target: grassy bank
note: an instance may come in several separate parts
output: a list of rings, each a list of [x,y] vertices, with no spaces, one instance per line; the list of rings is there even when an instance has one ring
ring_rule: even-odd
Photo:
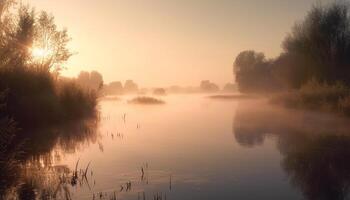
[[[287,107],[313,110],[317,110],[329,112],[333,112],[340,113],[345,115],[350,116],[350,88],[340,82],[333,84],[322,83],[315,80],[311,80],[301,87],[300,89],[276,95],[272,98],[270,102],[283,105]]]

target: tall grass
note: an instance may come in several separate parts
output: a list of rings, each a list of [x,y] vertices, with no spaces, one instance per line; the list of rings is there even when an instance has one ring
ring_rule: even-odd
[[[64,81],[60,81],[58,85],[58,94],[59,102],[62,108],[63,114],[64,119],[74,119],[83,117],[90,116],[95,113],[95,108],[97,104],[97,92],[94,90],[85,90],[80,87],[74,80]]]
[[[303,108],[307,109],[318,110],[343,113],[350,116],[350,88],[343,84],[339,82],[333,84],[323,83],[313,79],[312,80],[303,85],[300,89],[282,94],[273,97],[271,101],[274,103],[282,104],[288,107],[297,108]]]
[[[94,91],[84,90],[73,80],[59,80],[51,73],[47,71],[42,71],[35,68],[23,67],[19,68],[0,68],[0,91],[4,90],[8,90],[7,104],[10,115],[18,122],[21,127],[32,127],[61,122],[66,120],[75,119],[85,116],[94,112],[97,101],[97,96]]]

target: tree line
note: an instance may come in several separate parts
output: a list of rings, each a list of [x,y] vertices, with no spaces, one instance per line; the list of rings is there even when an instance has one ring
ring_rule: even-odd
[[[288,89],[298,89],[312,80],[329,84],[333,84],[340,82],[346,85],[350,85],[350,26],[349,5],[343,2],[336,2],[328,5],[321,5],[313,6],[302,21],[294,25],[289,33],[282,42],[282,53],[275,58],[267,59],[263,53],[252,50],[242,51],[236,58],[234,62],[234,73],[240,92],[265,92],[278,91]]]

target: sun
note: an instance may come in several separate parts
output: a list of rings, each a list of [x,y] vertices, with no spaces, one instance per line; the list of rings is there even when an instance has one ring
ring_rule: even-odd
[[[31,52],[32,52],[32,56],[37,59],[44,59],[48,57],[52,54],[52,51],[49,49],[37,48],[33,48]]]

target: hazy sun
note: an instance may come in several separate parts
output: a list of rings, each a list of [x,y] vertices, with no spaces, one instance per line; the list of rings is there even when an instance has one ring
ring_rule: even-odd
[[[49,49],[37,48],[33,48],[32,51],[32,56],[37,59],[44,59],[51,55],[52,53],[53,52]]]

